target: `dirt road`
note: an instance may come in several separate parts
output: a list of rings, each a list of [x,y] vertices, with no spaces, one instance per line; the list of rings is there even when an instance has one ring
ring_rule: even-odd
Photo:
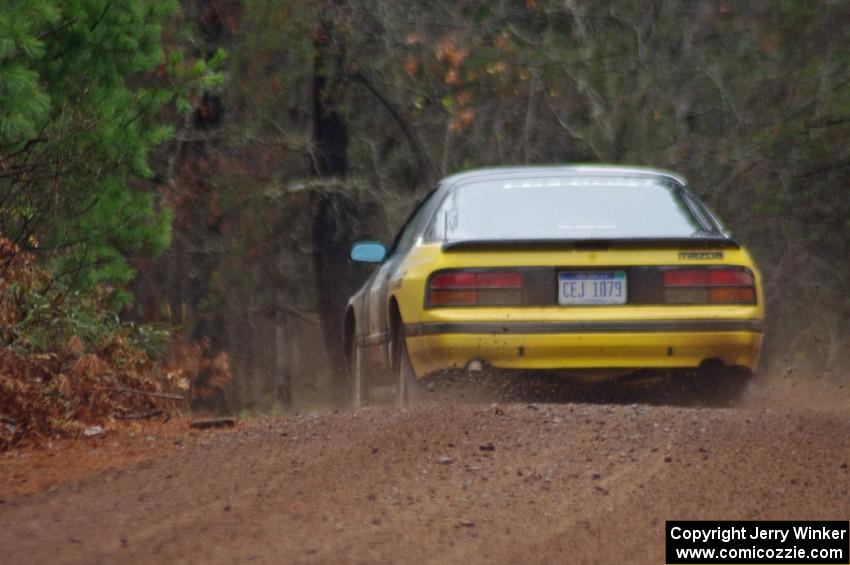
[[[383,408],[284,417],[251,425],[232,433],[212,435],[150,461],[99,474],[45,492],[7,497],[0,505],[0,559],[3,563],[268,562],[315,563],[663,563],[663,528],[665,519],[849,519],[850,507],[850,422],[846,410],[751,407],[738,409],[692,408],[636,404],[541,404],[520,399],[514,402],[454,404],[431,402],[405,411]]]

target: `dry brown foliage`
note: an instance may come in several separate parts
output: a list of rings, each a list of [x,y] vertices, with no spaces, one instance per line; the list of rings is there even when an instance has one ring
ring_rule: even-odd
[[[209,340],[205,339],[200,342],[191,342],[177,337],[172,343],[171,354],[165,370],[171,381],[177,383],[182,387],[189,388],[191,398],[209,399],[219,390],[232,380],[229,358],[226,352],[221,352],[211,357]]]
[[[152,396],[147,393],[167,393],[175,388],[141,352],[129,350],[127,344],[115,343],[110,346],[136,357],[135,362],[119,363],[104,350],[89,353],[79,356],[69,351],[22,355],[7,348],[0,349],[0,416],[2,423],[0,430],[0,450],[7,449],[23,440],[38,441],[43,438],[76,436],[89,426],[105,424],[114,420],[141,415],[161,410],[166,412],[178,409],[183,405],[177,400]]]
[[[114,420],[158,412],[167,413],[181,408],[180,396],[173,393],[185,388],[172,372],[163,371],[139,348],[131,343],[124,331],[114,331],[103,336],[95,343],[85,343],[79,336],[73,335],[62,345],[52,345],[48,351],[22,346],[13,334],[15,325],[26,315],[24,293],[51,281],[49,274],[37,267],[32,256],[21,251],[9,241],[0,238],[0,371],[0,451],[24,441],[37,442],[45,438],[74,436],[81,433],[89,426],[106,424]]]

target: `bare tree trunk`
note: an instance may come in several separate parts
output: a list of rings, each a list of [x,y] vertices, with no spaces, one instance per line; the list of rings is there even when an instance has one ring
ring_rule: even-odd
[[[275,293],[275,298],[277,305],[274,321],[275,328],[274,335],[274,369],[277,380],[276,392],[279,402],[286,407],[291,406],[292,396],[292,381],[293,361],[290,357],[291,345],[295,340],[296,336],[289,331],[289,314],[281,307],[287,302],[283,292],[279,288]]]
[[[337,191],[319,194],[319,199],[314,208],[313,227],[313,254],[318,312],[320,316],[325,344],[333,368],[340,373],[345,368],[344,354],[340,349],[343,315],[351,279],[347,247],[350,242],[346,235],[345,224],[338,221],[348,216],[352,217],[356,211],[348,198]],[[333,21],[323,14],[314,36],[313,99],[313,139],[316,150],[312,164],[314,175],[321,178],[344,178],[347,172],[348,132],[346,122],[337,109],[343,94],[344,62],[344,46],[335,33]]]
[[[344,45],[336,35],[333,22],[329,16],[323,15],[315,32],[313,42],[315,52],[313,64],[313,140],[316,147],[312,165],[314,174],[319,177],[345,177],[347,170],[348,135],[347,126],[337,107],[343,95]]]

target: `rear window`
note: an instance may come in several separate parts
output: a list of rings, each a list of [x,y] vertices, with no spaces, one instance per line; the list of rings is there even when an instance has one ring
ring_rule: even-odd
[[[684,238],[718,233],[714,227],[700,222],[688,206],[681,191],[659,179],[596,177],[569,177],[520,180],[487,181],[460,186],[448,195],[439,207],[425,236],[430,241],[557,239],[659,238]]]

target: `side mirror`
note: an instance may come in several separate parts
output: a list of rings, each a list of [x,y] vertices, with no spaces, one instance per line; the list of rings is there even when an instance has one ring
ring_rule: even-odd
[[[354,244],[350,253],[350,259],[357,262],[376,263],[381,263],[385,258],[387,254],[387,249],[383,244],[373,241],[362,241]]]

